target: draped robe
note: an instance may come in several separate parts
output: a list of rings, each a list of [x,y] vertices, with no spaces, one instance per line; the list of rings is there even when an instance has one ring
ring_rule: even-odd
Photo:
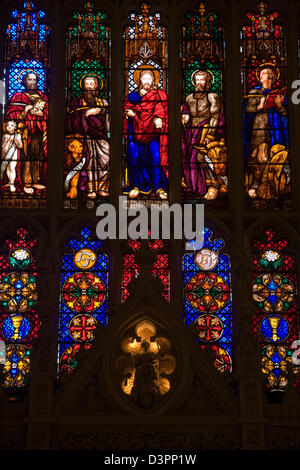
[[[129,94],[124,103],[124,110],[130,109],[135,112],[136,116],[124,118],[124,134],[127,139],[127,162],[129,186],[128,191],[134,188],[138,188],[143,193],[148,193],[152,190],[156,191],[161,188],[167,191],[168,161],[168,144],[167,140],[168,122],[167,94],[162,90],[153,88],[142,97],[137,89]],[[161,118],[163,122],[162,128],[156,128],[154,124],[156,118]]]
[[[68,135],[74,135],[78,134],[87,139],[88,155],[86,159],[85,171],[81,171],[80,183],[79,183],[81,191],[85,189],[86,173],[88,177],[88,186],[89,192],[95,191],[96,192],[100,189],[108,191],[109,181],[108,177],[109,175],[108,171],[110,152],[110,148],[107,133],[107,113],[105,109],[107,102],[96,97],[96,102],[94,107],[103,107],[103,109],[99,114],[86,116],[85,112],[92,107],[88,106],[83,96],[80,96],[71,101],[69,108],[70,110],[66,119],[66,131]]]
[[[254,188],[261,199],[271,199],[280,195],[275,189],[280,186],[278,178],[286,182],[289,176],[284,176],[284,171],[289,169],[287,165],[288,161],[289,140],[287,106],[287,97],[286,95],[280,110],[275,104],[268,109],[257,110],[257,107],[260,103],[262,97],[267,97],[271,92],[275,97],[277,89],[265,89],[261,85],[251,89],[248,95],[244,98],[243,107],[243,135],[244,155],[246,171],[246,186],[247,190]],[[270,171],[273,162],[272,156],[279,148],[284,151],[285,158],[282,161],[280,165],[278,160],[275,166],[276,172],[272,175]],[[259,155],[253,155],[252,153],[255,149],[259,149],[260,144],[265,144],[267,148],[265,161],[261,161]]]
[[[263,141],[268,143],[271,147],[276,144],[284,145],[287,150],[289,146],[288,119],[287,115],[279,111],[277,107],[272,107],[266,111],[262,110],[257,112],[256,107],[259,103],[261,97],[266,96],[273,90],[271,89],[265,89],[261,86],[257,86],[250,91],[248,96],[244,99],[243,108],[243,132],[244,156],[247,163],[251,155],[253,148],[255,145],[253,137],[254,133],[258,131],[260,127],[259,123],[255,125],[255,120],[259,119],[259,115],[267,115],[268,119],[267,125],[260,133],[261,135],[263,130],[267,137],[256,142],[257,145]],[[284,109],[287,109],[287,98],[286,96],[283,103]],[[249,111],[249,103],[254,110]]]
[[[199,149],[196,147],[199,146],[204,126],[210,124],[211,116],[201,120],[199,116],[192,113],[188,103],[185,102],[180,113],[188,115],[190,118],[182,130],[181,137],[182,159],[183,174],[187,189],[198,195],[204,196],[208,188],[207,187],[207,181],[209,181],[209,185],[216,185],[214,173],[206,162],[204,161],[200,163],[198,160]],[[224,128],[225,124],[225,119],[223,114],[218,110],[218,117],[217,126],[215,130],[215,139],[218,140],[225,137],[225,132]],[[198,124],[194,125],[192,120],[198,117],[200,121]]]

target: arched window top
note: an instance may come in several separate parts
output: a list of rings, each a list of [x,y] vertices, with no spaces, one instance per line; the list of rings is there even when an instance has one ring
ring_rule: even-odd
[[[288,247],[289,243],[287,238],[279,238],[276,229],[272,228],[273,227],[269,227],[265,229],[265,234],[264,232],[265,237],[259,239],[257,238],[253,240],[253,245],[254,249],[260,251],[263,249],[275,249],[281,251],[282,251]]]
[[[96,32],[100,33],[100,37],[104,38],[105,36],[103,28],[101,24],[108,19],[107,14],[101,11],[96,11],[94,3],[89,1],[83,3],[83,9],[74,11],[72,16],[74,21],[74,26],[72,26],[72,35],[74,38],[78,38],[80,33],[85,33],[90,31],[91,29]]]
[[[8,37],[13,41],[17,41],[20,35],[26,31],[31,30],[34,34],[37,40],[44,41],[46,37],[49,33],[49,28],[45,23],[46,19],[46,15],[45,11],[36,9],[33,2],[24,2],[23,7],[25,11],[13,10],[11,14],[15,21],[15,22],[8,25],[7,32]],[[30,52],[34,52],[33,48]]]
[[[49,40],[50,29],[47,23],[45,11],[35,10],[33,2],[24,2],[24,11],[13,10],[12,15],[13,21],[7,25],[6,42],[6,58],[8,70],[7,83],[7,96],[10,100],[14,93],[27,91],[24,82],[24,76],[30,72],[36,74],[38,81],[39,88],[44,94],[48,86],[48,75],[47,66],[49,62]]]
[[[102,247],[103,247],[103,242],[101,239],[97,238],[93,239],[91,233],[91,229],[89,228],[83,228],[80,230],[79,237],[77,238],[71,238],[68,243],[68,247],[69,246],[75,250],[78,250],[82,248],[88,247],[94,250],[96,250]]]
[[[163,248],[166,248],[166,245],[164,241],[159,239],[155,240],[148,240],[148,246],[154,251],[156,251]],[[128,239],[128,247],[129,247],[135,251],[139,250],[141,247],[141,241],[139,240],[130,239],[129,241]]]
[[[165,242],[161,240],[148,240],[147,243],[148,247],[156,253],[155,259],[152,268],[152,275],[159,278],[163,286],[162,296],[166,301],[170,301],[170,276],[169,255],[165,252],[166,246]],[[123,256],[122,277],[122,303],[129,297],[130,293],[128,289],[128,285],[133,278],[139,276],[141,267],[136,260],[135,253],[141,249],[142,243],[138,240],[128,240],[127,244],[129,249]]]

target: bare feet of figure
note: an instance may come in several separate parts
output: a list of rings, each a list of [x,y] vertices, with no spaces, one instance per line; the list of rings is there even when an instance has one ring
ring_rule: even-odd
[[[208,191],[207,192],[204,196],[205,199],[207,200],[211,200],[216,199],[216,198],[218,194],[218,189],[213,187],[209,187]]]
[[[139,196],[140,192],[138,188],[136,188],[132,189],[129,193],[129,197],[131,198],[135,198]]]
[[[108,197],[109,195],[109,193],[107,191],[101,190],[97,193],[101,196],[104,197]]]
[[[160,199],[164,200],[168,199],[168,195],[166,191],[165,192],[162,188],[158,190],[156,194],[158,195]]]

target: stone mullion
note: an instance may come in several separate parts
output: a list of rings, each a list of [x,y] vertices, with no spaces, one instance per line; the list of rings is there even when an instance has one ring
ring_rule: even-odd
[[[38,311],[42,324],[39,335],[33,348],[32,361],[29,387],[28,410],[28,426],[27,443],[29,449],[48,448],[50,440],[50,425],[54,383],[55,379],[58,324],[59,272],[58,268],[59,264],[58,255],[55,251],[55,242],[58,232],[58,212],[61,208],[63,183],[64,129],[65,95],[65,48],[61,46],[65,44],[65,27],[60,0],[56,0],[52,10],[53,21],[51,31],[50,54],[50,78],[48,141],[48,174],[47,197],[47,214],[48,244],[44,248],[45,252],[40,254],[39,273],[39,300]]]
[[[229,199],[229,204],[232,216],[232,226],[235,237],[241,242],[243,230],[244,188],[243,148],[242,141],[242,91],[240,77],[240,68],[241,64],[240,45],[240,23],[237,14],[237,9],[233,2],[232,6],[230,2],[230,13],[226,16],[225,29],[225,42],[226,46],[225,69],[225,107],[227,128],[228,152]]]
[[[48,174],[47,197],[47,203],[49,218],[49,231],[55,238],[57,231],[57,215],[62,208],[63,190],[64,140],[65,101],[65,81],[66,77],[65,70],[65,31],[66,25],[63,18],[61,10],[60,0],[56,0],[55,5],[55,21],[51,30],[50,57],[50,74],[49,81],[50,85],[49,104],[48,146]]]
[[[242,115],[242,93],[240,77],[241,56],[240,53],[240,23],[237,8],[234,1],[229,10],[225,16],[225,87],[225,102],[226,124],[228,147],[228,167],[229,189],[229,202],[232,224],[232,237],[233,245],[231,251],[232,255],[237,253],[241,253],[242,248],[243,226],[244,182],[242,131],[241,117]],[[237,286],[234,272],[232,285],[233,295],[233,322],[234,350],[236,351],[238,345],[239,335],[238,326],[239,322],[236,302]],[[239,361],[236,353],[234,353],[234,366]]]
[[[176,7],[172,9],[172,14],[169,15],[168,32],[168,95],[169,117],[169,176],[170,198],[170,204],[181,202],[181,157],[180,128],[181,124],[180,119],[181,93],[181,71],[180,48],[181,29]]]
[[[180,49],[181,27],[178,12],[178,7],[172,7],[172,14],[169,14],[168,33],[168,93],[169,115],[169,174],[170,204],[181,202],[181,153],[180,132],[181,120],[180,122],[181,91],[181,70]],[[182,240],[173,240],[169,241],[170,253],[170,300],[173,302],[182,302],[182,286],[180,280],[181,264]]]
[[[54,275],[51,287],[54,291],[53,302],[56,330],[57,328],[56,343],[58,339],[59,307],[60,273],[60,253],[56,251],[58,246],[57,237],[63,221],[59,214],[62,208],[63,194],[64,141],[65,127],[66,97],[65,93],[66,75],[66,50],[65,45],[68,17],[63,14],[63,4],[62,0],[55,0],[55,3],[53,15],[55,19],[53,28],[51,48],[51,69],[50,84],[51,82],[49,109],[50,107],[49,132],[49,191],[49,213],[48,226],[51,251],[49,256],[48,250],[45,257],[49,262],[48,266],[46,260],[44,263],[47,276]],[[45,286],[45,296],[49,296],[49,285],[46,279]],[[53,361],[56,363],[56,354]]]
[[[290,2],[287,20],[286,31],[285,29],[287,44],[287,58],[288,86],[289,108],[290,148],[291,170],[292,182],[293,210],[300,211],[300,185],[297,185],[297,177],[300,173],[300,164],[298,156],[300,145],[300,134],[298,130],[298,124],[300,121],[300,104],[296,105],[292,103],[291,96],[293,92],[291,85],[294,80],[299,80],[298,53],[298,47],[299,31],[297,25],[297,9],[294,0]]]
[[[119,197],[122,193],[123,161],[123,114],[122,110],[123,106],[123,88],[124,84],[123,59],[123,40],[122,9],[116,6],[110,19],[111,23],[111,165],[111,171],[110,201],[114,206],[118,215]],[[109,241],[112,252],[111,261],[110,298],[113,303],[120,301],[121,295],[121,280],[122,274],[120,256],[121,241],[119,239]]]

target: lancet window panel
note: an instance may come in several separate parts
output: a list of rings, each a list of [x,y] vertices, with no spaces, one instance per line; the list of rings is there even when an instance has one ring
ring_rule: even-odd
[[[281,24],[278,12],[271,10],[265,2],[260,2],[256,11],[247,13],[248,22],[243,27],[241,33],[242,67],[241,71],[243,95],[243,145],[245,177],[245,187],[247,206],[252,209],[265,209],[270,208],[281,209],[292,208],[291,191],[292,184],[289,152],[290,146],[288,107],[287,72],[287,56],[286,33],[284,28]]]
[[[61,271],[60,314],[59,320],[58,373],[67,374],[72,372],[77,364],[76,354],[82,349],[89,350],[95,339],[95,330],[98,324],[106,325],[108,320],[108,301],[109,289],[108,285],[109,267],[108,255],[103,250],[103,242],[97,238],[92,237],[90,229],[84,227],[80,232],[79,237],[73,238],[69,241],[66,251],[62,258]]]
[[[12,18],[6,29],[4,82],[5,90],[5,101],[1,139],[0,198],[0,208],[21,209],[44,209],[46,205],[47,177],[48,142],[48,118],[49,76],[50,64],[49,43],[50,29],[47,23],[46,13],[31,2],[25,2],[22,10],[13,10],[11,14]]]
[[[182,29],[181,47],[182,79],[181,137],[182,173],[182,195],[185,200],[200,200],[210,207],[226,207],[228,188],[227,159],[226,126],[224,109],[225,105],[224,87],[225,67],[225,51],[224,28],[219,22],[217,13],[209,10],[206,4],[200,2],[197,12],[189,12],[186,16],[186,23]]]
[[[38,293],[37,283],[38,279],[38,270],[35,256],[38,240],[23,227],[18,227],[13,237],[5,237],[0,256],[0,360],[3,365],[3,373],[1,379],[1,383],[12,399],[20,399],[23,391],[28,381],[28,374],[30,370],[32,343],[38,336],[41,323],[37,309]]]
[[[76,11],[73,15],[73,21],[67,32],[67,97],[66,95],[67,105],[65,127],[64,169],[64,196],[63,207],[67,209],[88,208],[93,209],[109,197],[110,185],[110,66],[110,28],[107,22],[107,16],[103,13],[95,10],[93,2],[85,2],[83,11]]]
[[[168,157],[168,54],[167,49],[168,43],[166,27],[161,23],[161,13],[152,11],[149,4],[143,3],[140,8],[129,15],[129,24],[125,27],[123,36],[124,44],[123,58],[124,78],[123,127],[123,191],[130,199],[149,200],[155,200],[159,201],[168,199],[169,186],[168,181],[169,168]]]
[[[198,335],[197,339],[201,348],[212,351],[215,355],[214,364],[220,373],[231,372],[232,368],[233,349],[232,328],[232,301],[230,256],[224,251],[225,241],[221,238],[215,238],[211,229],[207,227],[204,230],[204,243],[201,249],[188,252],[183,256],[183,292],[184,316],[186,325],[194,324]]]
[[[252,329],[255,341],[259,344],[261,350],[262,372],[265,379],[265,388],[269,391],[284,391],[290,381],[299,388],[299,367],[293,363],[293,342],[299,339],[299,317],[297,297],[297,278],[296,259],[289,247],[289,241],[285,238],[280,238],[275,230],[269,227],[265,229],[264,237],[253,240],[253,272],[252,295],[256,306],[252,321]]]

